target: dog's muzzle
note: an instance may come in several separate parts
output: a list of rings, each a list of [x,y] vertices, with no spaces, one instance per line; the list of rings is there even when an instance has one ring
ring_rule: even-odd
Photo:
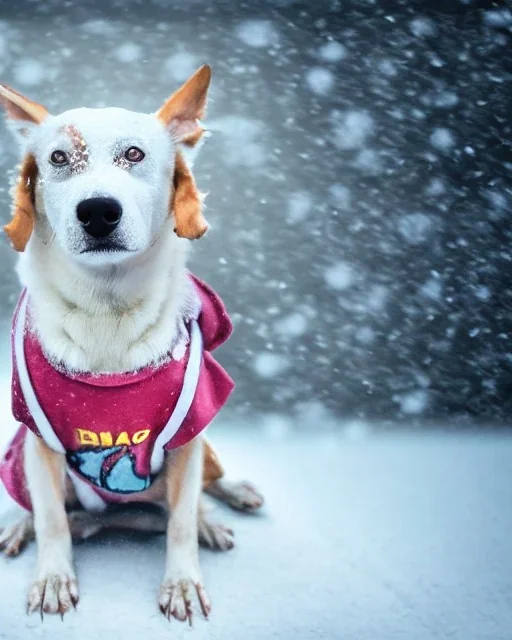
[[[117,228],[122,216],[122,209],[121,205],[117,200],[107,197],[93,197],[82,201],[76,206],[77,217],[85,231],[91,236],[95,238],[105,238]]]

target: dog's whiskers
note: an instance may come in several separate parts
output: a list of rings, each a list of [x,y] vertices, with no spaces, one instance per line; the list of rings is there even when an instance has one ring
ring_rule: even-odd
[[[50,246],[54,241],[56,236],[56,232],[54,230],[49,240],[45,241],[46,240],[43,240],[43,244]]]

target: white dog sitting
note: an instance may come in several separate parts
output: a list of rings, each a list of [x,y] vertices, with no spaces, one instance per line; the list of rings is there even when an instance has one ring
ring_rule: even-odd
[[[151,529],[146,520],[109,514],[109,505],[136,501],[166,506],[169,515],[166,570],[158,601],[165,616],[192,620],[192,594],[195,590],[204,616],[210,612],[210,602],[203,587],[198,558],[198,537],[212,546],[232,547],[232,534],[227,528],[209,523],[200,506],[201,487],[240,509],[254,509],[262,504],[262,499],[248,483],[229,484],[221,478],[223,471],[203,432],[228,398],[234,383],[209,353],[230,336],[231,324],[221,301],[210,288],[186,271],[188,240],[201,237],[207,229],[200,196],[182,151],[198,144],[204,132],[198,120],[204,115],[211,70],[204,65],[155,114],[147,115],[119,109],[76,109],[51,117],[44,107],[0,84],[0,97],[9,121],[24,146],[24,158],[14,197],[14,217],[5,230],[21,255],[19,271],[24,288],[13,323],[13,410],[20,427],[0,466],[4,490],[23,514],[0,535],[0,547],[13,556],[34,533],[39,547],[36,575],[28,596],[28,611],[65,612],[78,601],[78,588],[72,560],[71,529],[83,537],[103,526],[131,526]],[[84,512],[68,514],[75,507],[105,514],[104,520],[90,520]]]

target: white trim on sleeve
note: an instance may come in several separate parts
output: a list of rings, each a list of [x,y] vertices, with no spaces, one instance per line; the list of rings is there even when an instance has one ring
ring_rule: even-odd
[[[56,435],[50,422],[41,407],[38,401],[30,379],[25,356],[24,341],[26,319],[28,299],[28,293],[25,293],[21,302],[17,317],[15,329],[14,348],[18,376],[22,393],[27,407],[45,443],[56,452],[64,454],[65,450],[62,444]]]
[[[202,359],[203,345],[202,333],[196,320],[191,320],[191,325],[189,358],[184,376],[183,386],[175,408],[165,426],[155,441],[151,459],[151,473],[156,473],[162,468],[164,457],[164,447],[178,431],[186,417],[193,402],[199,380]]]

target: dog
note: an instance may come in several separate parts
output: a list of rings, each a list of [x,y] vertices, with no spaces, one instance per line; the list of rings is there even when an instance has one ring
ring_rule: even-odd
[[[200,145],[206,132],[202,125],[212,70],[205,64],[153,114],[143,114],[116,108],[71,110],[52,117],[43,106],[0,84],[0,98],[9,124],[22,148],[23,159],[13,197],[13,218],[4,229],[20,256],[18,270],[23,289],[13,320],[13,413],[20,426],[0,465],[0,492],[18,514],[0,534],[0,546],[7,555],[15,555],[35,536],[38,548],[36,574],[27,596],[27,612],[64,614],[79,601],[78,585],[72,558],[72,537],[87,537],[108,526],[167,532],[167,557],[158,602],[163,615],[191,622],[194,599],[206,618],[212,608],[200,573],[198,542],[224,550],[233,546],[232,530],[209,521],[202,502],[202,490],[241,510],[259,509],[264,499],[251,484],[227,482],[221,464],[203,432],[234,389],[232,380],[210,353],[230,336],[231,323],[221,300],[213,290],[185,269],[190,241],[203,236],[208,227],[202,212],[203,198],[196,185],[188,158]],[[122,508],[131,503],[154,505],[161,510],[137,512]]]

